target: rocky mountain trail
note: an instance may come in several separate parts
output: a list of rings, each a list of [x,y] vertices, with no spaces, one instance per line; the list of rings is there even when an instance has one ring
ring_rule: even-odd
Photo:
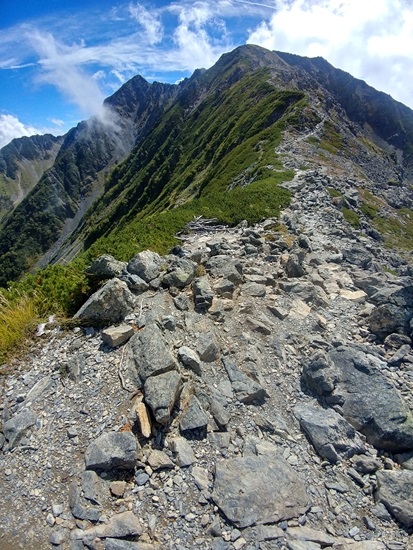
[[[362,229],[356,231],[343,218],[326,187],[341,186],[342,181],[319,171],[302,171],[287,185],[293,194],[292,204],[279,219],[268,219],[251,228],[245,224],[223,230],[201,220],[181,238],[181,245],[164,257],[149,251],[138,254],[127,264],[107,256],[99,258],[87,271],[104,284],[74,316],[78,326],[64,332],[52,321],[43,330],[27,356],[16,360],[0,391],[2,401],[0,543],[2,548],[120,549],[309,550],[324,548],[363,550],[407,550],[412,547],[413,363],[411,328],[413,291],[409,265]],[[341,188],[348,201],[355,195],[356,182],[349,180]],[[398,275],[383,270],[390,266]]]

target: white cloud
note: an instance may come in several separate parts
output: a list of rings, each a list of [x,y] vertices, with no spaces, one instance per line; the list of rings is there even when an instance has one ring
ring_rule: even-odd
[[[47,120],[52,123],[52,124],[56,126],[61,127],[65,125],[65,122],[63,120],[55,118],[48,118]]]
[[[354,76],[361,78],[380,90],[386,90],[399,100],[413,107],[413,67],[411,61],[413,54],[413,5],[404,0],[319,0],[277,0],[277,10],[269,20],[262,22],[250,32],[247,42],[257,44],[272,50],[278,50],[311,57],[321,56],[337,67],[349,72]]]
[[[111,75],[112,73],[120,83],[123,84],[125,83],[127,79],[126,78],[121,72],[115,69],[111,71]]]
[[[28,136],[43,133],[32,126],[26,125],[19,120],[16,116],[9,114],[0,114],[0,148],[5,146],[13,139],[19,137]]]
[[[173,9],[178,13],[178,17],[179,23],[174,32],[173,37],[178,50],[175,53],[176,58],[179,58],[181,63],[190,70],[203,67],[208,68],[225,52],[232,48],[232,44],[229,41],[225,23],[222,19],[218,19],[213,8],[215,4],[210,4],[206,2],[196,2],[188,6],[181,6],[173,5]],[[219,33],[218,38],[212,31],[212,26],[215,31],[219,28]],[[219,7],[219,1],[215,7]]]
[[[137,2],[137,4],[129,6],[129,12],[133,19],[134,19],[142,26],[147,39],[150,45],[154,45],[162,41],[163,35],[163,26],[161,22],[155,14],[150,12],[141,4]]]
[[[97,70],[92,76],[93,79],[97,81],[101,80],[107,77],[105,71],[101,70]]]
[[[39,56],[39,64],[42,70],[38,77],[38,81],[48,83],[54,86],[73,103],[79,107],[84,115],[90,116],[100,110],[104,97],[96,81],[81,69],[79,65],[82,59],[81,55],[86,49],[83,43],[68,46],[57,41],[53,35],[35,30],[26,34]]]

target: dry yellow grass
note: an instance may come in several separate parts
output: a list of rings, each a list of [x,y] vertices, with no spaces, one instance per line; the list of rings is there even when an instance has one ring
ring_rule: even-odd
[[[19,348],[24,341],[30,330],[35,325],[37,318],[36,309],[34,299],[25,295],[22,295],[12,301],[6,298],[0,292],[0,361],[4,361],[8,356]]]

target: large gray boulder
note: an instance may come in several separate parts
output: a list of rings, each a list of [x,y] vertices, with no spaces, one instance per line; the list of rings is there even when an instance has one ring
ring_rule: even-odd
[[[137,440],[131,432],[112,432],[104,433],[88,446],[85,453],[85,459],[86,469],[97,470],[126,469],[131,469],[135,467],[138,457],[137,453],[138,447]]]
[[[37,418],[35,414],[28,409],[24,409],[18,414],[12,417],[12,418],[5,422],[3,429],[4,434],[5,438],[8,443],[8,448],[10,449],[16,446],[22,438],[27,432],[36,422]]]
[[[302,404],[295,407],[294,412],[295,416],[299,419],[301,427],[307,435],[314,446],[318,454],[331,462],[336,462],[341,458],[348,458],[356,454],[364,453],[365,449],[362,442],[355,429],[345,419],[332,409],[322,409],[306,404]]]
[[[133,336],[128,343],[131,352],[133,364],[136,370],[138,381],[143,385],[148,377],[158,375],[176,369],[177,365],[174,358],[169,351],[169,348],[163,337],[162,332],[156,324],[150,324]]]
[[[135,255],[129,262],[127,266],[127,270],[129,273],[137,275],[147,283],[156,278],[160,275],[164,261],[158,254],[149,250],[146,250]]]
[[[394,452],[413,449],[413,419],[410,412],[394,387],[381,372],[382,368],[386,366],[385,362],[367,351],[360,346],[341,346],[327,353],[318,352],[310,358],[303,371],[303,380],[306,386],[316,394],[322,402],[331,405],[339,405],[345,419],[357,430],[365,435],[368,442],[377,448]]]
[[[391,514],[402,524],[409,529],[413,526],[413,472],[408,470],[394,470],[390,471],[384,470],[377,473],[377,491],[375,497],[377,501],[383,503]]]
[[[99,324],[110,324],[122,321],[127,315],[133,311],[135,304],[135,297],[128,288],[126,283],[116,278],[110,280],[100,289],[92,295],[74,316],[74,319],[78,319],[84,323]]]
[[[196,264],[190,260],[185,258],[176,258],[170,266],[167,273],[163,276],[162,281],[163,284],[168,287],[174,287],[182,289],[191,283],[194,278],[195,274]]]
[[[206,266],[207,271],[215,278],[224,278],[230,281],[236,285],[241,284],[244,280],[242,273],[242,265],[239,261],[234,259],[227,255],[218,255],[210,258],[207,263]]]
[[[181,377],[176,371],[172,370],[165,373],[147,378],[144,388],[145,401],[151,409],[156,421],[163,425],[169,424],[171,412],[179,396],[182,385]]]
[[[221,461],[217,463],[212,497],[214,501],[228,519],[238,527],[243,528],[256,524],[277,522],[297,517],[305,513],[310,506],[310,502],[302,482],[297,476],[288,463],[275,448],[267,452],[268,444],[266,449],[257,449],[257,455],[252,454],[239,458]]]
[[[99,257],[95,260],[92,263],[85,271],[86,275],[92,277],[99,279],[109,279],[115,277],[119,277],[124,269],[126,268],[126,263],[116,260],[112,255],[106,254]]]

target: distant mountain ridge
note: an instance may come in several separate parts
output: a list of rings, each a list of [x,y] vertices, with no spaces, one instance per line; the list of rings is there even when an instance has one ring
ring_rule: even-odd
[[[364,181],[366,188],[382,194],[386,200],[394,194],[395,185],[403,198],[398,206],[409,206],[413,169],[413,111],[320,58],[310,59],[247,45],[222,56],[210,70],[196,70],[192,77],[176,85],[149,83],[139,76],[134,77],[104,102],[102,115],[81,123],[61,138],[46,136],[19,139],[0,150],[0,178],[4,217],[0,227],[0,286],[16,278],[33,266],[70,259],[85,249],[100,251],[107,246],[113,248],[129,226],[184,204],[196,205],[209,197],[227,196],[231,189],[259,182],[269,185],[273,178],[292,178],[291,170],[322,166],[337,172],[343,171]],[[26,185],[20,200],[16,202],[17,178],[24,164],[26,172],[40,174]],[[128,246],[120,246],[120,255],[133,255],[135,242],[129,238]]]

